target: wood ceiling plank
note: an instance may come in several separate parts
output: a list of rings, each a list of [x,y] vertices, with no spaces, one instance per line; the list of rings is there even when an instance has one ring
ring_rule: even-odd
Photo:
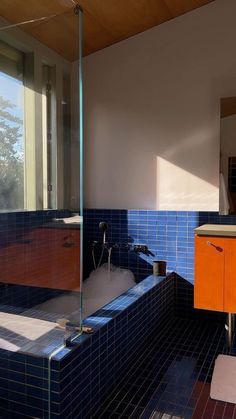
[[[49,16],[53,14],[60,14],[68,11],[68,6],[57,0],[0,0],[0,15],[11,22],[15,23],[24,21],[32,19],[36,19],[45,16]],[[73,8],[73,3],[71,3],[70,8],[74,9]]]
[[[117,40],[123,39],[143,31],[151,27],[161,23],[173,17],[172,16],[163,0],[108,0],[101,0],[98,2],[94,2],[94,0],[81,0],[80,3],[85,13],[91,15],[104,28]]]
[[[21,27],[24,31],[29,33],[40,41],[56,51],[61,55],[70,60],[74,60],[77,56],[76,30],[77,24],[73,11],[75,2],[80,4],[84,11],[84,54],[86,55],[106,47],[148,29],[205,4],[215,0],[98,0],[0,0],[0,15],[12,23],[16,23],[36,18],[35,19],[56,14],[61,15],[49,20],[27,25]]]
[[[53,49],[60,55],[64,56],[68,61],[73,61],[76,55],[76,47],[78,47],[78,42],[75,41],[78,36],[78,17],[76,17],[73,11],[69,13],[64,13],[61,15],[48,20],[30,25],[26,25],[28,26],[23,28],[42,43],[47,45],[49,48]]]
[[[84,17],[84,55],[87,55],[91,53],[104,48],[117,42],[119,39],[112,34],[105,28],[92,16],[88,13],[85,12]]]
[[[168,9],[162,0],[131,0],[128,2],[125,0],[109,0],[109,7],[107,7],[108,3],[108,0],[101,0],[99,3],[92,0],[81,0],[80,4],[84,11],[85,17],[85,35],[84,37],[90,47],[84,49],[85,55],[89,54],[132,36],[169,19],[172,17]]]

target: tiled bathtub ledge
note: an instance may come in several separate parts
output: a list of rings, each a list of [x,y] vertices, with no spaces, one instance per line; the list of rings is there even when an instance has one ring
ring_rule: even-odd
[[[83,321],[83,325],[85,325],[93,328],[94,333],[90,335],[83,334],[83,335],[77,337],[73,342],[72,347],[64,348],[53,357],[53,361],[60,361],[68,354],[82,346],[85,342],[93,340],[95,335],[105,326],[117,318],[127,310],[131,309],[133,305],[137,301],[148,292],[168,278],[174,279],[174,272],[170,272],[165,276],[157,276],[151,275],[138,284],[128,290],[124,293],[117,297],[97,311],[90,316],[86,317]]]
[[[65,418],[84,418],[89,417],[90,412],[94,410],[113,387],[118,384],[120,379],[137,357],[150,335],[163,326],[171,319],[174,313],[174,274],[170,273],[165,277],[150,276],[84,320],[84,324],[94,327],[94,333],[90,335],[82,335],[74,341],[75,346],[64,349],[53,356],[51,364],[51,417]]]

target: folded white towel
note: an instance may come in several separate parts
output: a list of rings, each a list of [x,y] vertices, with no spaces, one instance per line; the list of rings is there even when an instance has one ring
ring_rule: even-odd
[[[81,224],[83,221],[83,217],[79,215],[75,215],[75,216],[64,218],[54,218],[54,221],[63,223],[68,224]]]
[[[220,354],[216,359],[212,379],[210,393],[210,397],[215,400],[218,400],[230,403],[236,403],[236,356],[222,355]]]
[[[229,213],[230,206],[228,196],[224,175],[223,173],[220,173],[220,184],[219,207],[219,211],[221,215],[228,215]]]

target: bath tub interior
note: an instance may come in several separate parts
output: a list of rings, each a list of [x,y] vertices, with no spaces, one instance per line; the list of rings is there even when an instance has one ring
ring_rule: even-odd
[[[82,318],[84,319],[92,314],[136,284],[134,274],[129,269],[122,269],[113,265],[103,264],[102,266],[92,271],[87,279],[83,282],[82,291]],[[35,307],[38,310],[54,313],[54,314],[58,313],[63,314],[73,321],[78,317],[78,302],[77,291],[75,291],[59,296],[40,304]]]

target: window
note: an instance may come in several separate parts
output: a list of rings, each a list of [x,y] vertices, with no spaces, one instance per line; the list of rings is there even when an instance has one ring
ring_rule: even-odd
[[[43,142],[42,146],[43,150],[42,162],[43,166],[42,172],[43,176],[43,209],[49,208],[52,209],[57,207],[57,174],[56,172],[57,168],[56,164],[57,160],[56,118],[55,110],[56,108],[55,85],[55,76],[56,68],[47,65],[43,65],[42,70],[43,74],[42,93],[42,107],[43,129]]]
[[[69,206],[72,193],[70,188],[71,176],[72,143],[71,116],[71,63],[67,62],[52,51],[40,46],[31,38],[27,40],[22,39],[19,30],[19,38],[5,36],[0,41],[0,211],[30,210],[64,208]],[[78,151],[74,145],[74,152]]]
[[[23,80],[24,54],[16,50],[0,40],[0,210],[15,210],[24,208],[24,87]]]

